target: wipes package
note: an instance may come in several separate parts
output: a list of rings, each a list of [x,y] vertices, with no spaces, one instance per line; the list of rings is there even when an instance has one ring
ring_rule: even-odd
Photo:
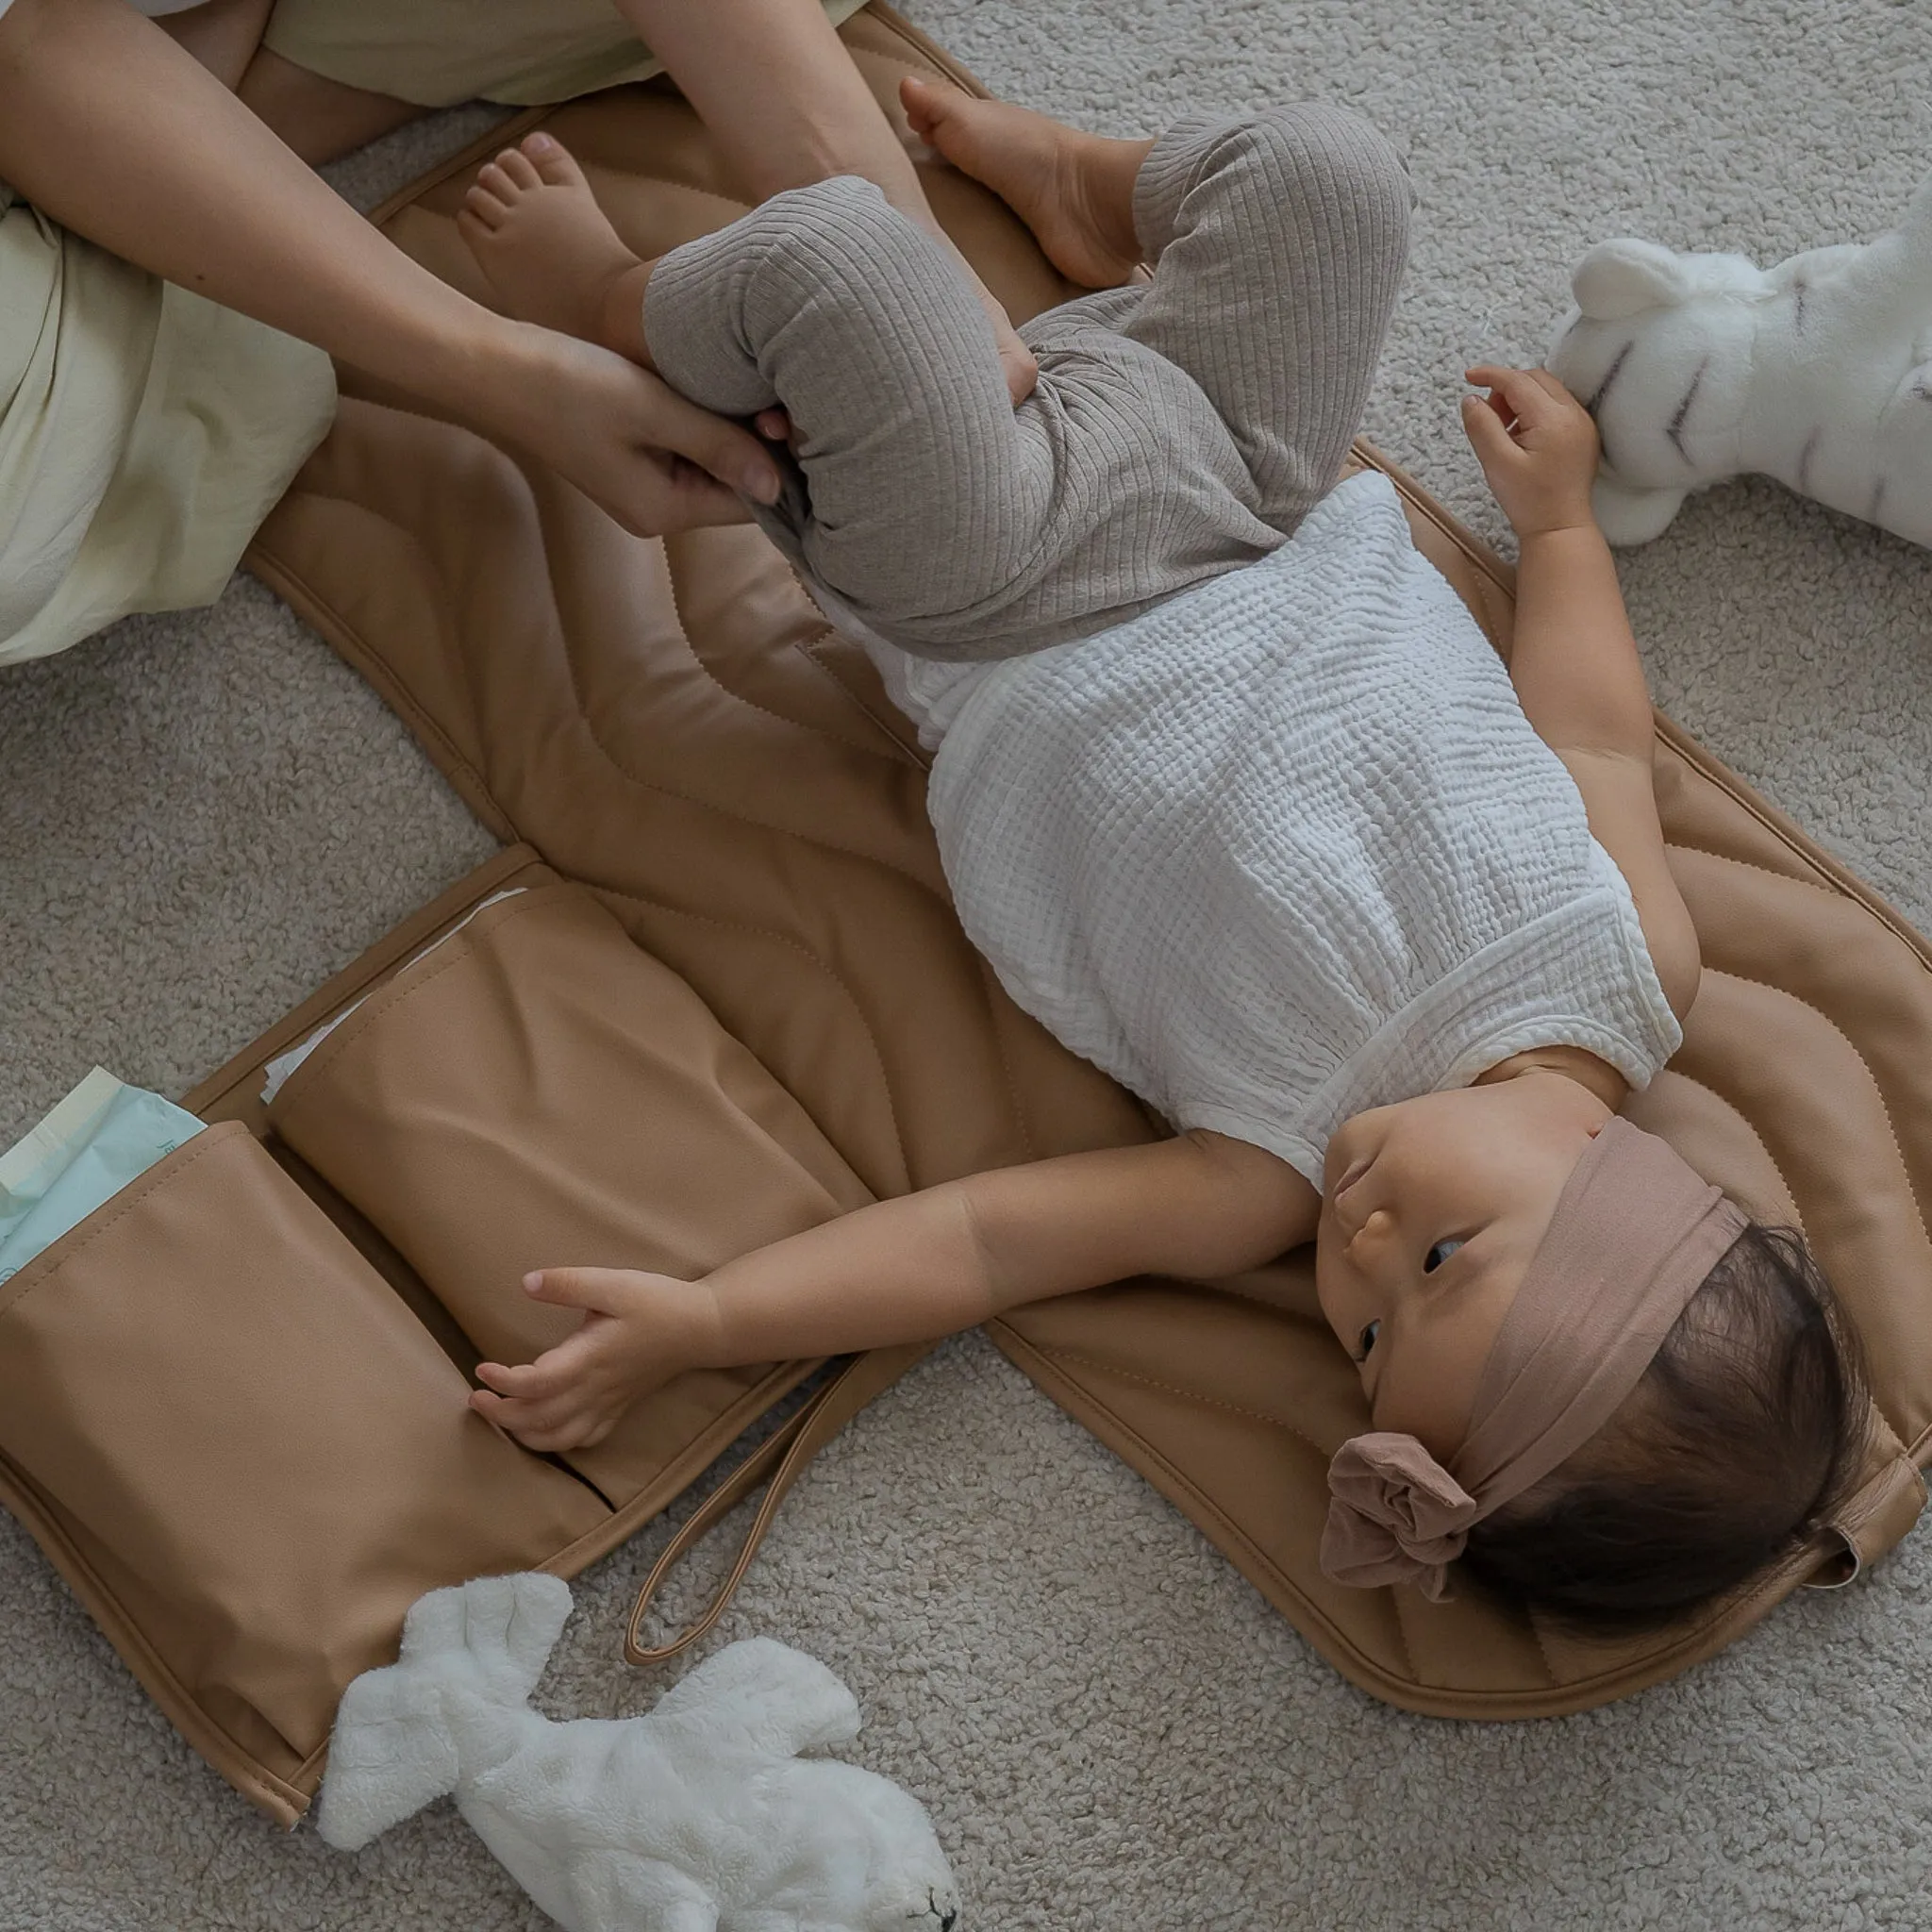
[[[205,1123],[157,1093],[125,1085],[97,1066],[35,1128],[0,1158],[0,1282],[7,1278],[151,1166],[202,1129]]]

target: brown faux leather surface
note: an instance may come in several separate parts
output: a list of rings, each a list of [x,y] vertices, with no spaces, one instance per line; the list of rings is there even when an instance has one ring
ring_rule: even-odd
[[[632,541],[565,487],[456,429],[355,397],[259,539],[252,564],[372,680],[508,850],[425,908],[188,1098],[215,1126],[0,1290],[0,1489],[189,1740],[266,1809],[292,1821],[314,1790],[334,1700],[350,1674],[391,1655],[404,1606],[431,1583],[533,1563],[572,1575],[674,1498],[813,1365],[686,1379],[652,1400],[578,1471],[524,1455],[464,1410],[464,1368],[548,1333],[513,1284],[528,1260],[634,1258],[691,1270],[842,1208],[981,1168],[1157,1134],[1142,1108],[1012,1008],[954,923],[924,808],[921,758],[862,655],[828,633],[775,553],[750,528]],[[1932,957],[1904,924],[1683,736],[1660,724],[1665,824],[1708,967],[1681,1055],[1630,1111],[1764,1215],[1801,1221],[1866,1339],[1877,1395],[1869,1481],[1843,1526],[1846,1549],[1875,1557],[1915,1520],[1932,1411]],[[1466,1602],[1332,1587],[1315,1564],[1328,1455],[1365,1418],[1354,1373],[1314,1312],[1309,1269],[1297,1259],[1209,1288],[1140,1280],[1015,1312],[991,1332],[1023,1370],[1174,1499],[1341,1671],[1377,1695],[1423,1712],[1496,1718],[1576,1710],[1670,1674],[1743,1630],[1821,1557],[1812,1552],[1699,1628],[1650,1646],[1587,1648]],[[733,213],[732,189],[688,109],[652,87],[550,112],[634,246],[653,253]],[[931,172],[932,200],[1016,315],[1067,292],[1011,216],[967,182]],[[1507,650],[1510,574],[1399,474],[1418,541]],[[450,221],[475,155],[459,158],[387,214],[401,245],[482,294]],[[849,25],[853,52],[889,105],[897,73],[941,60],[889,15]],[[264,1062],[370,989],[382,989],[295,1076],[270,1121],[258,1099]],[[407,971],[414,953],[493,891],[530,887]]]
[[[530,1299],[519,1287],[525,1273],[543,1265],[635,1266],[693,1281],[732,1257],[864,1204],[871,1198],[798,1104],[710,1015],[686,983],[638,948],[591,893],[573,884],[533,882],[516,896],[492,906],[364,1003],[296,1069],[269,1109],[272,1130],[382,1233],[488,1360],[527,1362],[577,1328],[578,1312]],[[687,1373],[634,1407],[603,1442],[562,1457],[616,1507],[639,1495],[704,1424],[766,1381],[783,1365]]]
[[[0,1291],[0,1448],[40,1496],[78,1524],[81,1552],[144,1635],[163,1688],[129,1657],[154,1690],[176,1690],[269,1774],[291,1784],[324,1740],[334,1700],[350,1676],[391,1652],[403,1614],[426,1587],[480,1571],[533,1567],[595,1529],[608,1512],[590,1491],[466,1413],[464,1379],[382,1281],[239,1124],[208,1127],[21,1270]]]
[[[256,563],[378,686],[484,820],[596,890],[643,948],[676,971],[801,1104],[869,1190],[887,1194],[970,1170],[1156,1132],[1141,1108],[1011,1008],[954,925],[921,803],[921,761],[861,655],[827,632],[774,552],[746,529],[634,542],[548,475],[530,474],[460,432],[350,399],[340,426],[261,537]],[[1925,947],[1890,913],[1680,733],[1661,724],[1666,827],[1709,969],[1681,1055],[1631,1111],[1764,1215],[1802,1223],[1869,1344],[1878,1399],[1870,1481],[1845,1533],[1867,1557],[1904,1533],[1924,1494],[1914,1469],[1932,1419],[1932,1257],[1922,1208],[1932,1192],[1932,977]],[[1609,1650],[1512,1623],[1478,1603],[1341,1590],[1315,1564],[1327,1457],[1364,1420],[1355,1374],[1314,1314],[1308,1268],[1293,1260],[1212,1290],[1137,1282],[1020,1311],[991,1331],[1024,1371],[1170,1495],[1344,1674],[1382,1697],[1425,1712],[1494,1717],[1573,1711],[1672,1674],[1735,1636],[1820,1561],[1814,1551],[1702,1626],[1663,1642]],[[647,254],[731,215],[730,184],[681,105],[649,90],[569,106],[543,118],[581,157],[625,238]],[[1062,292],[1021,229],[969,184],[940,172],[933,198],[993,287],[1023,315]],[[1511,574],[1399,473],[1417,539],[1507,650]],[[484,293],[450,226],[473,155],[395,206],[387,225],[401,243],[475,293]],[[888,106],[897,73],[931,58],[917,37],[877,11],[853,22],[846,37]]]

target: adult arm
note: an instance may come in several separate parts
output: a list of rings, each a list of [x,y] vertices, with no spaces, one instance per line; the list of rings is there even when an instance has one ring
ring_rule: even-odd
[[[1668,862],[1654,788],[1655,725],[1649,695],[1610,552],[1592,516],[1590,491],[1599,454],[1594,424],[1552,374],[1485,366],[1467,372],[1470,380],[1491,389],[1490,402],[1465,398],[1465,425],[1491,484],[1521,539],[1510,675],[1526,717],[1568,769],[1583,799],[1591,832],[1625,875],[1664,994],[1681,1019],[1694,998],[1702,968],[1698,937]]]
[[[434,408],[553,465],[628,527],[642,534],[741,519],[742,506],[712,477],[774,495],[778,481],[768,456],[750,434],[691,407],[654,378],[604,350],[494,316],[405,257],[336,195],[190,55],[122,0],[19,0],[0,17],[0,175],[58,223],[141,267],[310,342]]]
[[[841,175],[858,175],[877,184],[891,203],[940,240],[977,294],[994,329],[1009,391],[1016,404],[1033,390],[1037,366],[998,303],[940,226],[901,142],[817,0],[616,0],[616,6],[665,65],[754,200]]]

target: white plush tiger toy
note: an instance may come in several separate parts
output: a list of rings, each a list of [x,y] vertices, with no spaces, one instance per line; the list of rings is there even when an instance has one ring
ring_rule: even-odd
[[[1573,271],[1574,308],[1557,331],[1546,365],[1592,410],[1603,440],[1603,463],[1594,495],[1599,523],[1612,544],[1638,544],[1662,533],[1690,491],[1742,472],[1764,473],[1817,501],[1921,543],[1932,544],[1932,179],[1914,194],[1902,227],[1869,244],[1815,248],[1762,271],[1739,255],[1673,252],[1649,242],[1619,238],[1592,246]]]

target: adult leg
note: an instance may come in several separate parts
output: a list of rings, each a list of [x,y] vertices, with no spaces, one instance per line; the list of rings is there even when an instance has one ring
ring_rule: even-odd
[[[425,113],[425,109],[405,101],[338,83],[300,67],[261,46],[275,0],[204,0],[204,4],[158,19],[156,25],[243,102],[304,159],[315,166],[336,158]]]
[[[237,88],[261,40],[274,0],[204,0],[204,4],[158,19],[157,25],[231,91]]]
[[[236,88],[241,99],[304,160],[319,167],[417,119],[428,110],[413,103],[340,83],[292,63],[268,48],[257,48]]]

